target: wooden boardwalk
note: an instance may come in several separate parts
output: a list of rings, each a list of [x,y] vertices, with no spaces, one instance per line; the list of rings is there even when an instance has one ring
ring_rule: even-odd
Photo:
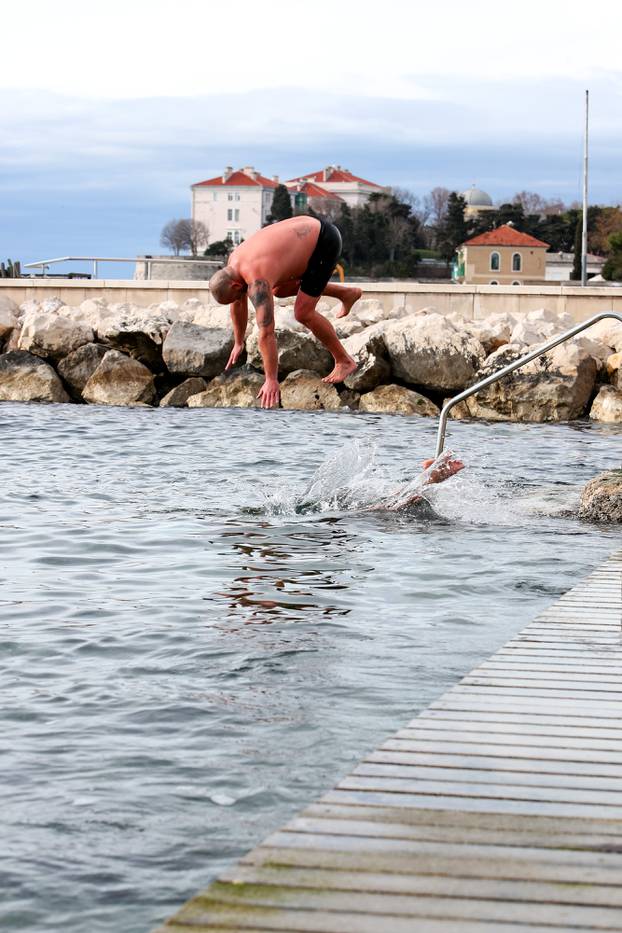
[[[299,931],[315,933],[541,933],[622,929],[622,555],[619,551],[367,758],[331,791],[267,839],[158,929],[160,933]]]

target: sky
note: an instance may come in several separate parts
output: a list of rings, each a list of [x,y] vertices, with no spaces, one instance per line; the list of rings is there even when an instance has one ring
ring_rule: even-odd
[[[526,189],[570,202],[581,198],[584,90],[590,89],[590,200],[594,203],[622,202],[622,69],[619,52],[622,5],[611,0],[595,0],[588,6],[569,0],[527,0],[511,5],[485,0],[430,2],[388,0],[366,7],[358,0],[315,0],[312,5],[280,0],[221,2],[187,0],[179,7],[161,0],[107,0],[106,7],[72,0],[26,0],[2,10],[3,47],[0,59],[0,256],[30,261],[65,255],[130,256],[160,252],[159,233],[168,219],[190,215],[190,184],[220,174],[225,165],[253,165],[267,175],[286,179],[336,163],[378,183],[405,187],[422,196],[437,184],[459,192],[476,183],[498,201]]]

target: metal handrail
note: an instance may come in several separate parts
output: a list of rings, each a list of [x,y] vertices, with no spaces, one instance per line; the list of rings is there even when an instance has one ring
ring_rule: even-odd
[[[455,405],[526,364],[541,355],[547,352],[603,319],[613,318],[622,323],[622,314],[611,311],[600,313],[552,339],[465,390],[448,401],[441,410],[437,436],[437,442],[435,458],[439,457],[444,450],[446,427],[449,413]]]
[[[99,262],[112,262],[117,263],[122,262],[138,264],[144,262],[146,269],[146,279],[151,280],[151,267],[154,262],[164,261],[167,263],[185,263],[199,259],[209,263],[210,260],[205,257],[139,257],[133,258],[121,257],[67,256],[29,263],[24,265],[24,268],[41,268],[45,275],[45,271],[48,266],[59,263],[84,261],[93,263],[93,278],[97,277]]]

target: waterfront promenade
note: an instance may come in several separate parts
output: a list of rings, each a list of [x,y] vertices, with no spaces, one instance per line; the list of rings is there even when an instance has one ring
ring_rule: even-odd
[[[622,930],[622,551],[618,551],[418,716],[369,755],[335,787],[234,865],[158,929],[157,933],[284,931],[315,933],[467,933]]]

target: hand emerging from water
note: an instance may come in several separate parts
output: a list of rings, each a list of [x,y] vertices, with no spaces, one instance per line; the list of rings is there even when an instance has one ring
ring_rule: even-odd
[[[278,380],[267,378],[266,379],[257,397],[257,398],[261,399],[261,407],[265,409],[269,409],[274,407],[278,407],[280,400],[280,390]]]
[[[244,343],[236,343],[232,350],[225,368],[226,371],[231,368],[235,365],[244,349],[245,349]]]
[[[465,468],[464,463],[450,455],[445,460],[440,462],[434,470],[429,474],[428,483],[439,483]],[[422,466],[424,470],[428,469],[435,461],[433,458],[423,461]]]

